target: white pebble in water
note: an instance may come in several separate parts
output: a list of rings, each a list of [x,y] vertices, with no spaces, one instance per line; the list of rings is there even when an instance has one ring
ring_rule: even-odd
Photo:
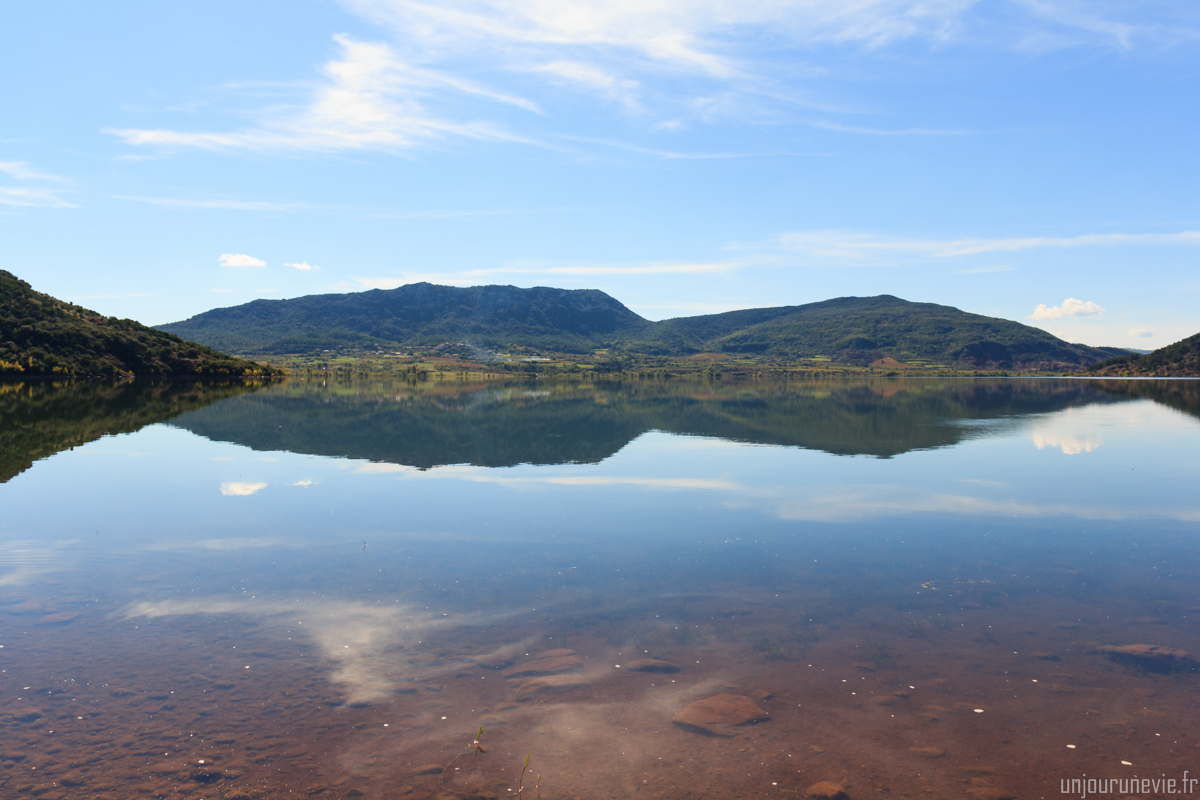
[[[1121,764],[1123,765],[1132,766],[1132,762],[1121,760]]]
[[[976,713],[984,713],[984,709],[977,708],[973,710]]]
[[[1067,744],[1066,747],[1070,749],[1076,749],[1076,745],[1072,744]]]

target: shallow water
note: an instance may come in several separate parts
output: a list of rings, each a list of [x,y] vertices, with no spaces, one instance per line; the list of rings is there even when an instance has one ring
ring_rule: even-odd
[[[1176,778],[1198,771],[1198,674],[1184,657],[1161,663],[1114,656],[1096,648],[1148,643],[1200,654],[1200,387],[1197,383],[899,379],[785,383],[289,383],[264,386],[0,386],[0,797],[515,797],[526,754],[543,798],[805,797],[811,785],[830,780],[852,798],[1049,798],[1073,777]],[[767,720],[701,731],[671,722],[690,703],[723,694],[747,697]],[[632,672],[631,661],[666,660],[678,672]],[[468,747],[482,724],[484,754]]]

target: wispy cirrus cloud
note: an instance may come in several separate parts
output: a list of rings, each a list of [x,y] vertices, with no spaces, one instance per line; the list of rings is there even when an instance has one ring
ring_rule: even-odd
[[[40,172],[25,162],[19,161],[0,161],[0,174],[17,183],[0,183],[0,205],[31,207],[72,208],[76,206],[63,196],[69,192],[65,185],[69,183],[65,178]]]
[[[1037,236],[1031,237],[967,238],[931,239],[891,237],[857,231],[839,230],[812,230],[783,233],[766,245],[793,254],[830,261],[860,263],[919,258],[949,259],[992,253],[1015,253],[1029,250],[1116,246],[1145,246],[1200,245],[1200,231],[1187,231],[1165,234],[1141,234],[1111,233],[1058,237]],[[734,245],[733,249],[761,249],[764,244]]]
[[[809,123],[815,127],[832,131],[877,136],[961,136],[975,135],[976,131],[941,129],[919,128],[887,129],[841,124],[822,120]]]
[[[562,276],[615,276],[709,274],[717,274],[733,271],[749,262],[742,261],[724,261],[720,262],[671,262],[625,265],[615,264],[531,266],[519,265],[441,273],[406,273],[395,276],[357,277],[352,279],[358,286],[375,289],[390,289],[407,284],[425,281],[429,282],[456,285],[470,285],[507,275],[516,276],[539,275]]]
[[[328,62],[323,69],[324,79],[313,87],[307,105],[300,109],[264,110],[256,126],[236,131],[185,131],[162,129],[109,129],[105,131],[133,145],[218,150],[247,150],[265,152],[329,152],[343,150],[405,151],[423,143],[451,136],[466,138],[530,142],[486,123],[454,121],[431,112],[422,102],[425,97],[440,92],[454,92],[537,112],[537,104],[523,98],[491,90],[462,78],[412,66],[401,60],[387,44],[361,41],[340,34],[334,38],[342,50],[340,59]]]
[[[432,208],[416,209],[293,201],[285,202],[223,198],[200,199],[126,195],[113,195],[114,199],[143,203],[169,209],[227,210],[272,213],[301,213],[306,212],[329,213],[378,219],[419,219],[426,220],[449,219],[489,216],[502,216],[532,213],[544,213],[547,209],[444,209]]]
[[[1073,0],[1007,0],[999,11],[977,0],[779,0],[688,0],[560,2],[529,0],[341,0],[347,10],[380,26],[391,41],[364,41],[344,34],[334,37],[341,52],[322,66],[318,77],[291,84],[307,94],[299,103],[264,106],[253,115],[254,123],[234,130],[112,127],[107,132],[139,147],[250,151],[278,154],[374,150],[403,153],[448,140],[481,140],[552,146],[550,137],[521,134],[519,130],[571,93],[598,99],[649,130],[678,130],[688,122],[761,119],[777,125],[779,108],[832,109],[841,104],[815,99],[806,79],[825,70],[811,63],[815,50],[835,48],[865,58],[897,44],[917,41],[943,51],[955,45],[1001,49],[1049,49],[1086,46],[1127,50],[1142,42],[1161,43],[1200,39],[1200,14],[1158,3],[1117,0],[1086,4]],[[926,125],[878,126],[823,119],[808,123],[839,133],[880,136],[959,136],[972,132]],[[512,109],[528,114],[498,124],[499,114]]]
[[[1082,4],[1076,0],[1018,0],[1007,5],[1004,19],[984,15],[977,0],[754,0],[732,4],[726,0],[660,0],[653,2],[606,0],[584,3],[554,3],[540,0],[343,0],[344,7],[390,28],[425,51],[495,53],[511,63],[553,63],[569,53],[573,63],[620,65],[645,72],[656,66],[725,79],[753,76],[763,71],[755,56],[765,48],[773,51],[822,45],[847,45],[877,49],[902,40],[923,39],[941,46],[962,41],[978,42],[978,32],[986,27],[1007,46],[1026,46],[1032,34],[1050,29],[1059,35],[1062,46],[1090,41],[1123,48],[1140,39],[1160,39],[1170,30],[1185,36],[1197,23],[1196,15],[1161,3],[1152,7],[1129,0]]]
[[[314,207],[310,204],[302,203],[281,203],[262,201],[252,201],[229,199],[216,199],[202,200],[122,195],[117,195],[113,198],[148,204],[170,209],[203,209],[278,212],[306,210]]]
[[[1100,317],[1106,312],[1104,308],[1091,301],[1083,301],[1068,297],[1059,306],[1049,307],[1043,304],[1039,304],[1028,318],[1036,320],[1056,320],[1080,317]]]

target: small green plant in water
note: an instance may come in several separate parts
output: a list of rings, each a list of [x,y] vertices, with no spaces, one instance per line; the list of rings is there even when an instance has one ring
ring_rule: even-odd
[[[442,769],[441,776],[438,781],[438,789],[446,789],[444,783],[452,775],[450,768],[457,759],[467,752],[470,748],[474,747],[473,757],[477,757],[481,753],[486,753],[485,749],[481,746],[481,741],[484,734],[484,727],[480,726],[477,734],[473,741],[462,751],[458,752],[454,756]],[[456,791],[455,794],[461,794]]]
[[[517,800],[522,800],[523,792],[523,783],[525,775],[528,769],[531,754],[527,752],[527,756],[524,763],[519,781],[517,796]],[[536,791],[536,796],[535,800],[540,800],[540,781],[541,777],[539,772],[536,777],[535,789]]]
[[[484,732],[484,727],[480,725],[477,735],[471,744],[474,746],[475,750],[474,756],[486,752],[480,743]]]

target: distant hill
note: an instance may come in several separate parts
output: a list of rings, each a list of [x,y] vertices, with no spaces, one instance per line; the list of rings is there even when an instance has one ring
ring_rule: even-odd
[[[967,313],[952,307],[906,301],[889,295],[839,298],[805,305],[746,310],[653,322],[642,318],[605,293],[596,290],[522,289],[510,286],[450,287],[419,283],[393,289],[282,300],[260,300],[239,306],[210,311],[160,329],[232,352],[259,354],[307,353],[354,348],[392,348],[460,341],[488,349],[522,345],[576,354],[606,347],[636,355],[683,356],[704,352],[748,354],[785,359],[824,357],[840,363],[865,365],[888,358],[901,362],[973,369],[1078,369],[1128,351],[1071,344],[1042,330],[1016,322]]]
[[[508,285],[459,288],[416,282],[390,290],[372,290],[359,293],[316,295],[287,300],[257,300],[243,305],[209,311],[180,322],[159,326],[163,330],[231,352],[283,354],[358,347],[385,347],[465,341],[484,347],[522,345],[571,352],[588,352],[605,342],[645,330],[651,324],[602,291],[546,288],[519,289]]]
[[[907,365],[914,362],[955,367],[1002,369],[1077,369],[1124,351],[1070,344],[1042,330],[1008,320],[967,313],[953,307],[907,301],[888,295],[864,298],[844,297],[805,305],[740,311],[662,321],[654,328],[654,338],[668,350],[691,347],[705,351],[757,354],[789,358],[828,357],[838,362],[864,365],[889,358]]]
[[[241,376],[275,374],[276,370],[225,355],[210,348],[140,324],[132,320],[109,317],[33,290],[29,284],[6,271],[0,269],[0,376],[64,376],[113,377],[137,375],[188,376]]]
[[[1089,374],[1113,377],[1200,377],[1200,332],[1181,341],[1143,355],[1121,355],[1095,365],[1089,370]]]

